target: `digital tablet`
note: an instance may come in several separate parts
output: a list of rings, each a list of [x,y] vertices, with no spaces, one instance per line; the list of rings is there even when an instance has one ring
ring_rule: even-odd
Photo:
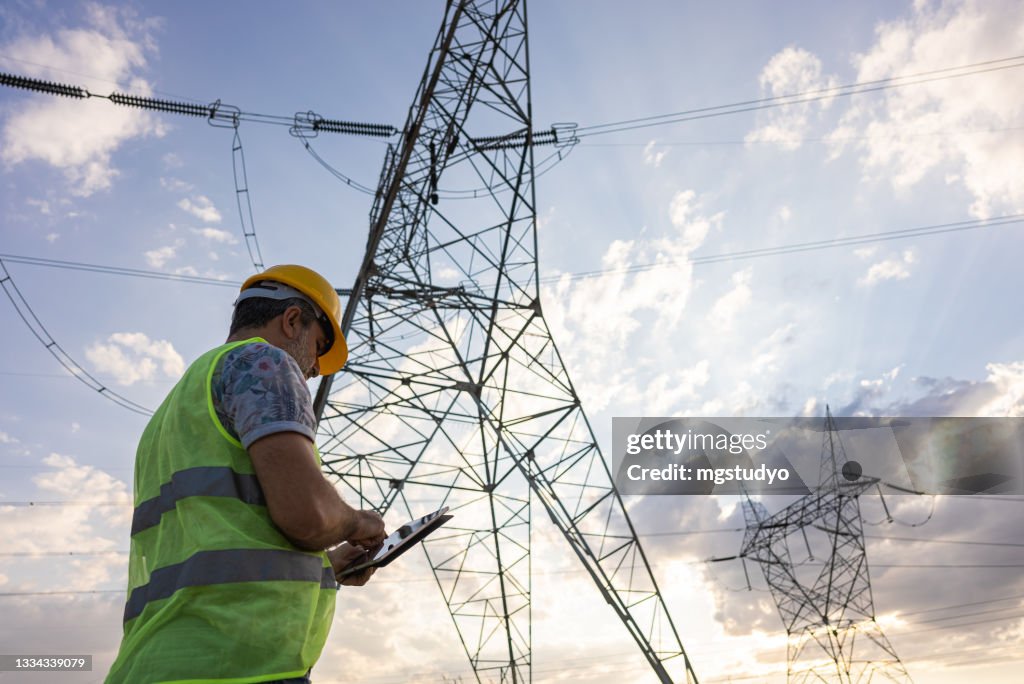
[[[347,567],[338,574],[339,579],[345,577],[359,573],[370,567],[384,567],[440,527],[454,516],[446,514],[450,507],[445,507],[409,522],[403,525],[386,537],[380,547],[370,552],[369,558],[355,562]]]

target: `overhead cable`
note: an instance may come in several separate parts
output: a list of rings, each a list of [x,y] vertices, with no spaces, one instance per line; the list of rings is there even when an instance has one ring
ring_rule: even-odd
[[[151,416],[153,411],[115,392],[91,375],[54,340],[17,287],[2,258],[0,260],[0,284],[19,316],[31,332],[44,347],[59,363],[81,382],[105,398],[128,410],[141,415]]]
[[[1024,66],[1024,55],[1020,55],[950,67],[769,97],[578,127],[574,124],[556,124],[549,129],[498,136],[484,136],[471,139],[479,149],[494,149],[526,145],[564,144],[569,137],[575,142],[580,138],[752,111],[813,102],[828,99],[970,76]],[[208,105],[131,95],[115,92],[108,95],[95,94],[82,87],[52,82],[0,72],[0,84],[54,95],[83,99],[93,97],[104,98],[121,105],[206,118],[230,124],[247,121],[288,126],[295,135],[298,131],[315,137],[320,131],[372,137],[390,137],[400,132],[394,125],[351,122],[325,118],[311,111],[297,113],[290,117],[241,111],[236,108],[221,106],[219,100]]]
[[[323,132],[375,137],[390,137],[400,132],[392,125],[350,122],[317,117],[310,120],[300,120],[297,115],[289,117],[241,111],[236,107],[221,104],[220,99],[207,105],[114,92],[107,95],[93,93],[79,86],[57,83],[0,72],[0,85],[60,96],[82,99],[95,98],[106,99],[117,105],[188,116],[199,117],[228,126],[234,126],[243,121],[287,126],[293,128],[307,126],[309,131],[317,133]]]
[[[627,274],[687,264],[701,265],[827,249],[902,239],[927,236],[1024,223],[1024,212],[987,219],[978,219],[850,236],[846,237],[738,251],[707,256],[636,265],[619,268],[600,269],[590,271],[546,276],[539,279],[541,283],[557,283],[563,278],[574,280],[599,277],[610,274]]]
[[[351,178],[326,161],[314,148],[306,136],[297,136],[308,153],[326,170],[333,176],[344,184],[361,193],[371,196],[376,195],[376,190]],[[465,189],[446,189],[440,188],[435,192],[439,200],[453,200],[474,199],[482,197],[496,195],[511,190],[507,185],[495,189],[489,186],[480,186],[475,188]],[[535,165],[534,179],[540,178],[566,158],[572,146],[561,146]]]
[[[1012,214],[985,220],[974,220],[866,234],[828,240],[799,243],[698,257],[685,260],[640,264],[634,266],[546,276],[540,278],[540,282],[546,284],[557,283],[563,278],[579,280],[617,273],[632,273],[660,268],[666,268],[689,263],[695,266],[737,260],[781,255],[894,240],[928,236],[1015,224],[1024,222],[1024,214]],[[0,257],[12,263],[75,270],[133,277],[168,280],[188,283],[237,288],[241,285],[241,281],[118,267],[3,253]],[[340,290],[339,294],[349,294],[347,290]],[[994,497],[986,496],[989,501]]]
[[[248,188],[248,180],[242,144],[239,132],[239,127],[235,124],[232,148],[232,166],[236,192],[236,200],[243,234],[252,265],[258,274],[265,269],[263,259],[255,231],[251,199]]]
[[[575,132],[581,138],[695,120],[819,101],[858,94],[892,89],[1016,68],[1024,66],[1024,55],[1016,56],[880,79],[823,88],[727,104],[704,107],[581,127]]]
[[[237,288],[241,285],[241,281],[163,272],[101,265],[81,262],[61,260],[3,253],[0,258],[12,263],[56,268],[151,279],[160,279],[194,284],[215,285],[226,287]]]

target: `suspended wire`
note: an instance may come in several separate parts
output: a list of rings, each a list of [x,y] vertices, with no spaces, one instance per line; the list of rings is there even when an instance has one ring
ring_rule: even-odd
[[[300,119],[299,115],[289,116],[270,115],[243,111],[236,107],[221,104],[220,100],[205,105],[189,102],[132,95],[114,91],[108,95],[93,93],[83,87],[58,83],[0,72],[0,85],[29,90],[42,93],[79,99],[99,98],[108,100],[117,105],[207,119],[211,123],[234,127],[242,121],[302,128],[306,126],[311,133],[324,132],[386,138],[397,134],[400,130],[390,125],[352,122],[328,119],[317,116],[312,119]]]
[[[682,122],[819,101],[844,96],[892,89],[932,82],[957,78],[1024,66],[1024,55],[1016,56],[880,79],[732,103],[692,109],[658,115],[630,119],[582,127],[577,130],[577,135],[582,138]]]
[[[60,590],[38,591],[6,592],[0,592],[0,597],[38,596],[67,595],[94,594],[126,594],[126,589],[98,589],[96,590]]]
[[[635,265],[621,268],[600,269],[589,271],[540,277],[539,281],[546,284],[557,283],[563,278],[575,280],[599,277],[609,274],[628,274],[669,267],[675,267],[685,264],[700,265],[788,254],[918,237],[923,237],[1020,223],[1024,222],[1024,212],[988,219],[979,219],[867,234],[754,249],[685,259]]]
[[[961,545],[988,546],[1024,548],[1024,543],[1000,542],[991,542],[967,540],[956,540],[929,538],[921,538],[901,537],[881,535],[864,535],[865,538],[870,539],[909,542],[919,542]]]
[[[933,517],[936,510],[937,495],[931,495],[930,511],[925,518],[919,522],[911,523],[899,520],[888,514],[885,518],[876,522],[864,521],[864,525],[877,526],[883,524],[895,523],[901,525],[912,528],[920,527],[928,523]]]
[[[370,196],[376,196],[376,190],[355,180],[342,172],[325,160],[315,150],[310,142],[310,136],[295,134],[306,150],[324,169],[341,182],[357,191]],[[473,199],[500,194],[508,191],[512,188],[505,186],[495,189],[490,186],[482,186],[471,189],[439,189],[435,192],[439,200],[450,200]],[[577,142],[572,141],[558,145],[559,149],[553,152],[535,166],[534,179],[540,178],[566,158]]]
[[[88,500],[46,500],[38,501],[22,500],[20,501],[0,501],[0,507],[8,506],[25,507],[68,506],[117,506],[132,507],[133,503],[129,501],[103,500],[90,501]]]
[[[865,534],[864,537],[868,539],[896,541],[969,545],[992,546],[1024,548],[1024,543],[975,541],[971,540],[955,540],[936,538],[918,538],[881,535],[871,535]],[[744,532],[746,528],[737,527],[737,528],[707,529],[670,531],[647,533],[638,533],[637,537],[647,537],[684,536],[704,534],[714,534]]]
[[[606,274],[621,273],[632,273],[660,268],[678,266],[686,263],[701,265],[743,259],[756,258],[893,240],[927,236],[1014,224],[1024,221],[1024,214],[1013,214],[982,221],[968,221],[854,236],[829,240],[800,243],[693,258],[686,261],[673,261],[638,265],[617,269],[605,269],[540,277],[540,282],[546,284],[557,283],[563,278],[576,280],[599,277]],[[241,281],[221,279],[101,265],[11,254],[0,254],[1,258],[13,263],[134,277],[158,279],[235,288],[241,286]],[[992,496],[984,496],[989,500],[993,500]]]
[[[196,284],[213,285],[236,288],[242,285],[241,281],[230,280],[146,270],[108,266],[79,262],[10,254],[0,254],[0,258],[12,263],[19,263],[27,265],[56,268],[151,279],[159,279]]]
[[[603,147],[646,147],[654,143],[659,147],[712,146],[776,145],[780,143],[792,144],[850,142],[872,140],[901,140],[917,138],[950,137],[962,137],[974,135],[1012,132],[1024,130],[1024,126],[1010,126],[998,128],[947,130],[941,130],[923,133],[901,133],[897,135],[886,135],[882,136],[870,135],[834,137],[796,137],[773,140],[746,140],[742,139],[730,140],[653,141],[633,142],[580,143],[580,147],[598,148]]]
[[[25,552],[0,552],[0,557],[24,557],[28,558],[37,557],[70,556],[92,556],[115,555],[126,555],[130,552],[126,550],[110,550],[106,551],[57,551],[47,552],[43,551]]]
[[[1019,594],[993,599],[955,604],[940,607],[936,607],[908,612],[903,612],[899,613],[900,617],[915,615],[932,612],[938,612],[955,608],[966,607],[970,607],[994,603],[1011,600],[1019,600],[1024,599],[1024,594]]]
[[[255,231],[254,222],[243,149],[239,131],[239,126],[235,124],[232,148],[232,166],[236,192],[236,200],[243,234],[252,264],[256,272],[259,273],[265,270],[263,259]]]
[[[342,173],[323,159],[313,148],[306,137],[298,137],[298,138],[306,150],[319,164],[336,178],[350,187],[362,193],[372,196],[376,194],[375,190],[354,180]]]
[[[128,410],[141,415],[152,416],[151,410],[115,392],[91,375],[58,344],[46,329],[16,285],[5,265],[3,259],[0,259],[0,283],[19,316],[35,337],[54,358],[75,377],[88,387],[114,403]]]
[[[108,83],[116,86],[121,85],[115,80],[101,77],[92,73],[85,73],[56,67],[52,65],[36,62],[15,57],[5,54],[0,54],[0,60],[5,60],[42,68],[47,70],[87,78],[99,82]],[[200,103],[200,101],[194,98],[188,96],[153,88],[150,92],[184,100]]]
[[[1022,55],[855,83],[781,95],[580,127],[570,125],[574,139],[687,121],[811,102],[869,92],[885,90],[1021,67],[1024,63]],[[131,95],[115,92],[108,95],[95,94],[82,87],[52,82],[0,72],[0,84],[55,95],[82,99],[95,97],[106,99],[119,105],[205,118],[236,125],[240,120],[288,126],[292,131],[316,135],[321,131],[373,137],[391,137],[401,131],[392,125],[363,123],[326,119],[312,112],[298,113],[290,117],[246,112],[234,107],[222,107],[219,101],[208,105]],[[473,139],[479,150],[523,146],[530,141],[535,145],[556,144],[560,142],[556,123],[550,130],[531,132],[531,137],[522,132],[503,136],[487,136]]]

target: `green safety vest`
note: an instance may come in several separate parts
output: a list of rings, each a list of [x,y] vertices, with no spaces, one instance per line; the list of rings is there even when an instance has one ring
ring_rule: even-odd
[[[248,454],[239,441],[228,434],[217,417],[212,401],[211,378],[221,356],[238,346],[264,340],[255,338],[214,348],[193,363],[156,412],[143,433],[136,458],[128,590],[121,647],[106,681],[111,684],[231,682],[237,684],[303,676],[320,657],[333,617],[337,585],[325,552],[305,552],[292,545],[273,523]]]

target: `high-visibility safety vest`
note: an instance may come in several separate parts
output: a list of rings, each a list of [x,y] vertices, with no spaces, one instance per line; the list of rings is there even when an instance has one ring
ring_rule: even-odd
[[[128,591],[120,651],[106,680],[107,684],[188,683],[249,683],[303,676],[320,657],[334,613],[337,585],[327,554],[301,551],[291,544],[272,522],[247,450],[221,426],[213,405],[210,381],[219,358],[237,346],[265,340],[255,338],[214,348],[193,363],[156,412],[143,433],[136,458]]]

